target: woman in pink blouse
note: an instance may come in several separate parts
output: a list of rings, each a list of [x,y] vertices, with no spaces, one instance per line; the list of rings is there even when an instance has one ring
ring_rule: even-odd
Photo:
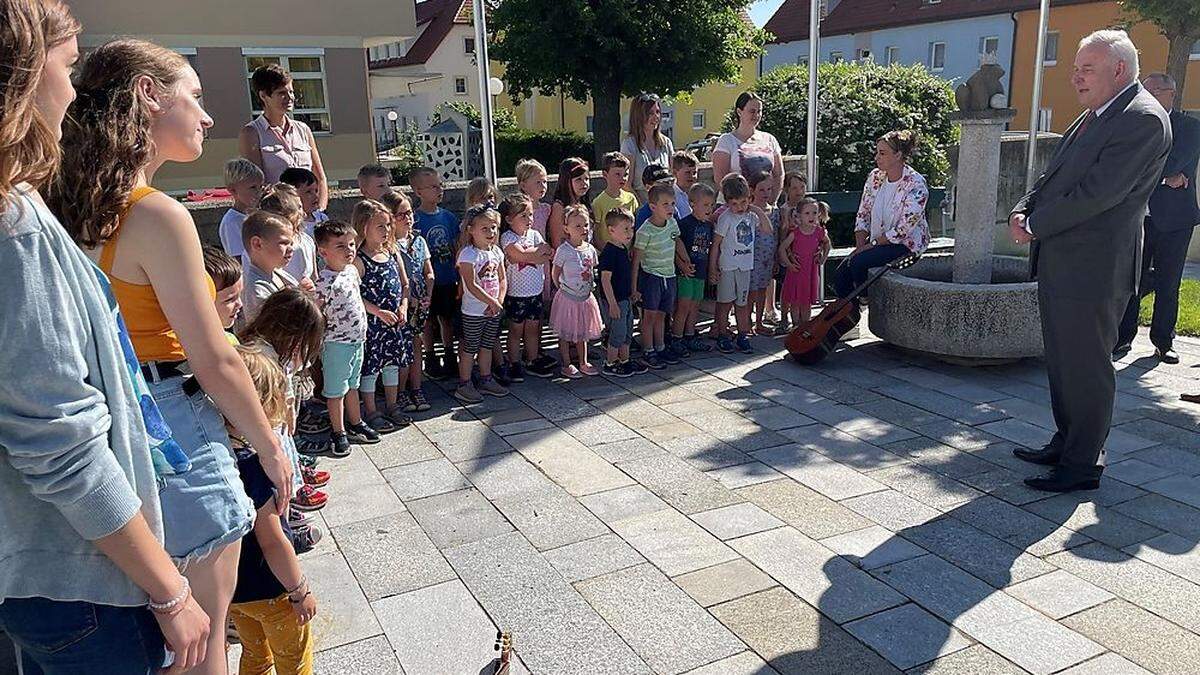
[[[294,109],[296,99],[290,74],[276,63],[257,68],[251,77],[251,87],[261,103],[263,111],[261,115],[244,126],[239,135],[239,151],[241,156],[262,168],[267,185],[278,182],[283,171],[293,167],[308,169],[317,176],[320,209],[324,209],[328,202],[328,186],[315,139],[311,130],[304,122],[294,119],[287,114]]]
[[[878,140],[875,157],[877,166],[867,177],[857,215],[855,231],[856,247],[850,257],[836,271],[833,282],[838,297],[846,297],[867,278],[869,270],[886,264],[911,253],[922,253],[929,244],[929,227],[925,215],[928,199],[928,188],[924,177],[907,164],[919,144],[917,134],[911,130],[889,132]]]

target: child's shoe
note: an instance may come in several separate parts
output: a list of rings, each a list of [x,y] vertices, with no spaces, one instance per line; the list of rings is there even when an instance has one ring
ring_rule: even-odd
[[[328,484],[331,476],[328,471],[321,471],[304,466],[300,466],[300,470],[304,484],[316,488],[323,487]]]
[[[303,468],[315,469],[318,463],[318,457],[314,454],[306,454],[298,452],[298,463]]]
[[[644,366],[634,361],[630,360],[618,364],[617,369],[617,377],[623,378],[628,377],[645,372]]]
[[[623,367],[625,364],[613,362],[614,363],[606,363],[602,369],[603,374],[614,377],[625,378],[633,374]]]
[[[512,381],[509,376],[509,367],[506,363],[493,367],[492,378],[503,387],[508,387]]]
[[[748,336],[744,334],[739,334],[736,340],[736,346],[739,351],[744,354],[752,354],[754,350],[751,345]]]
[[[410,392],[410,400],[415,407],[413,411],[420,412],[431,410],[431,405],[426,398],[422,388],[419,388]]]
[[[695,335],[685,337],[689,351],[693,353],[706,353],[711,352],[713,348],[702,339]]]
[[[338,458],[343,458],[351,455],[351,448],[350,441],[346,433],[342,433],[332,432],[327,448],[327,452],[332,456]]]
[[[659,358],[657,352],[646,352],[642,359],[642,363],[649,369],[656,370],[663,370],[666,366]]]
[[[330,424],[327,411],[322,411],[318,412],[308,406],[301,406],[297,421],[296,430],[297,434],[302,435],[320,435],[330,431]]]
[[[508,371],[508,378],[513,383],[523,383],[526,378],[526,370],[524,364],[519,361],[510,364]]]
[[[722,353],[728,354],[736,352],[736,348],[732,340],[726,335],[722,335],[717,338],[717,349]]]
[[[397,430],[405,428],[412,424],[412,418],[403,412],[401,404],[398,401],[395,406],[389,409],[384,413],[391,422],[396,426]]]
[[[687,339],[683,337],[679,337],[673,341],[672,346],[675,350],[676,354],[681,360],[690,357],[691,353]]]
[[[376,431],[366,424],[360,421],[358,424],[346,424],[346,433],[351,443],[363,445],[366,444],[374,444],[380,442],[380,436]]]
[[[601,370],[594,365],[589,363],[587,364],[581,365],[578,369],[581,374],[585,376],[594,376],[600,374]]]
[[[672,347],[667,347],[663,349],[656,351],[655,354],[662,363],[668,365],[675,365],[680,363],[680,359]]]
[[[454,398],[465,404],[474,404],[482,402],[482,396],[473,384],[469,380],[465,382],[460,382],[453,394]]]
[[[365,421],[367,426],[379,434],[386,434],[394,432],[398,429],[395,424],[382,413],[377,411],[367,416]]]
[[[578,379],[582,377],[582,375],[578,368],[572,364],[568,364],[560,370],[561,376],[570,379]]]
[[[509,395],[509,391],[494,375],[490,377],[481,377],[479,385],[477,389],[479,393],[499,397],[503,397]]]
[[[327,502],[328,496],[324,493],[308,485],[303,485],[297,492],[291,503],[292,508],[306,512],[321,510]]]

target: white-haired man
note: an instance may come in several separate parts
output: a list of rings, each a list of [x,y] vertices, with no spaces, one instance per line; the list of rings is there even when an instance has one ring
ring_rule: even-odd
[[[1161,105],[1138,82],[1138,52],[1124,31],[1103,30],[1083,38],[1075,58],[1072,83],[1085,110],[1066,132],[1047,168],[1010,216],[1010,231],[1017,242],[1032,242],[1030,269],[1039,282],[1039,301],[1052,408],[1057,430],[1049,444],[1040,450],[1019,449],[1013,452],[1023,460],[1052,467],[1048,474],[1024,481],[1035,489],[1059,492],[1098,488],[1103,468],[1103,447],[1110,429],[1116,379],[1111,359],[1120,321],[1130,297],[1136,293],[1143,224],[1151,191],[1159,184],[1171,142],[1170,122]]]

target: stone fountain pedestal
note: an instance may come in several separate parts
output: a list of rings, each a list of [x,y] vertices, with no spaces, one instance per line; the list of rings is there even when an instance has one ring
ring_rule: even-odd
[[[952,255],[930,255],[908,268],[885,275],[870,289],[868,321],[871,332],[891,344],[941,357],[958,363],[989,364],[1043,355],[1036,282],[1030,281],[1027,258],[993,255],[1000,163],[1000,142],[1005,124],[1016,114],[1011,108],[957,112],[952,116],[962,127],[957,176],[951,193],[954,205],[955,249]]]

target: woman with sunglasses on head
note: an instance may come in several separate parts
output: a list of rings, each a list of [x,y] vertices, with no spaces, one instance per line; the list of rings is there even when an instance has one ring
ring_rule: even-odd
[[[670,167],[674,151],[673,142],[661,132],[662,111],[659,97],[652,94],[642,94],[632,100],[630,104],[628,136],[622,141],[620,150],[630,161],[631,188],[642,204],[646,203],[649,186],[643,185],[642,176],[647,166],[654,165]]]

